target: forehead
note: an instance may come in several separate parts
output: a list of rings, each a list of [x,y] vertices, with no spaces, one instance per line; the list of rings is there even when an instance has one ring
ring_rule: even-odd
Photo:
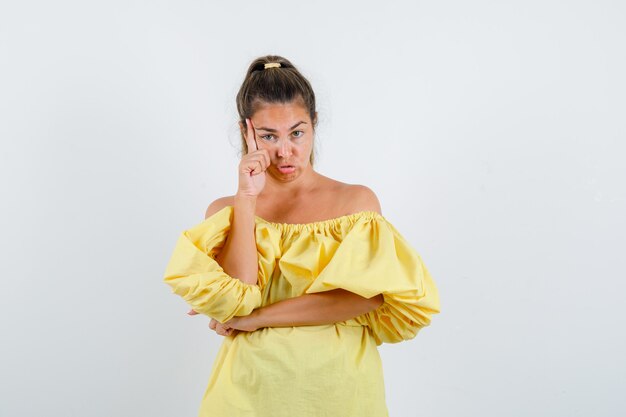
[[[310,117],[306,108],[299,101],[294,101],[287,103],[262,103],[258,104],[255,112],[252,118],[255,126],[271,128],[281,130],[286,130],[298,122],[303,121],[310,125]]]

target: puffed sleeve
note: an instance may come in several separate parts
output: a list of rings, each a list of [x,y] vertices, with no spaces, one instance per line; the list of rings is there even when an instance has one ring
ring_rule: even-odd
[[[414,338],[420,329],[430,324],[432,315],[440,312],[438,290],[420,256],[401,235],[382,215],[378,214],[355,221],[324,268],[308,288],[307,294],[342,288],[367,298],[383,293],[384,303],[375,310],[355,318],[358,323],[369,326],[378,345],[384,343],[395,343]]]
[[[196,311],[213,318],[222,323],[229,320],[235,316],[244,316],[250,314],[252,310],[261,306],[261,289],[259,285],[249,284],[243,282],[226,274],[215,258],[219,253],[225,242],[230,228],[232,217],[232,210],[226,208],[212,215],[199,224],[181,233],[165,271],[164,282],[169,285],[174,293],[180,296]],[[259,284],[264,281],[264,277],[260,276]]]

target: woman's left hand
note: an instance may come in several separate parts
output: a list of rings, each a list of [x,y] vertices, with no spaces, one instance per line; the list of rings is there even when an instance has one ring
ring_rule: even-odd
[[[216,320],[212,318],[209,324],[210,328],[217,331],[217,327],[223,328],[224,331],[233,330],[247,331],[249,332],[258,330],[261,326],[259,325],[255,319],[256,316],[254,310],[250,315],[246,316],[236,316],[224,323],[220,323]],[[196,315],[199,313],[192,309],[186,314],[191,315]],[[222,335],[228,335],[227,333]]]
[[[256,322],[252,314],[246,316],[236,316],[227,321],[223,325],[229,328],[235,329],[237,330],[250,332],[258,330],[260,326]]]

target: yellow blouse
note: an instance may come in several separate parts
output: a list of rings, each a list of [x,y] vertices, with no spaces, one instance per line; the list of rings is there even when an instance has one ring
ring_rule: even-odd
[[[248,315],[256,308],[301,295],[342,288],[368,298],[383,293],[384,303],[375,310],[352,319],[326,325],[263,328],[253,332],[241,332],[224,338],[213,368],[198,416],[261,417],[299,416],[387,417],[382,368],[377,346],[384,342],[395,343],[414,338],[422,327],[429,325],[432,314],[439,313],[438,291],[420,256],[383,216],[373,211],[364,211],[327,220],[303,224],[274,223],[255,216],[259,272],[257,285],[247,284],[226,274],[214,259],[226,241],[233,215],[233,206],[227,206],[197,225],[181,233],[165,272],[164,281],[196,311],[224,323],[234,316]]]

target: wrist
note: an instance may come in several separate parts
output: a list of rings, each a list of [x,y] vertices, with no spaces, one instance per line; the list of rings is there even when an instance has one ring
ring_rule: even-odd
[[[234,206],[246,209],[254,209],[256,206],[257,196],[252,196],[241,194],[239,192],[235,194],[234,199]]]
[[[251,325],[257,329],[267,327],[264,321],[263,312],[262,314],[263,306],[252,311],[248,316]]]
[[[234,201],[234,225],[243,229],[254,228],[255,224],[256,202],[256,198],[242,197],[236,195]]]

